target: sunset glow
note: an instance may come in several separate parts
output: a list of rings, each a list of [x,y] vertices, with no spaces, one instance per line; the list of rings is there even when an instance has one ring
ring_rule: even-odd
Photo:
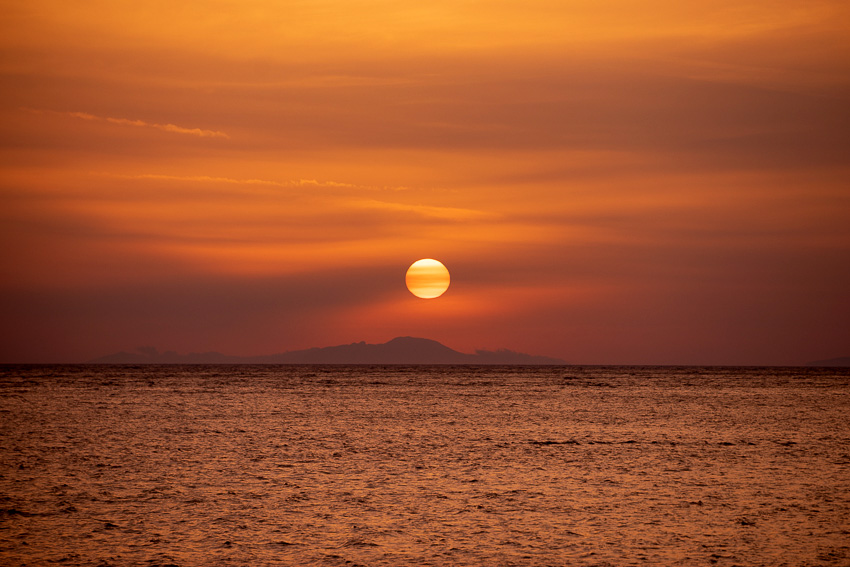
[[[783,1],[610,2],[534,0],[402,2],[387,0],[134,2],[32,0],[3,3],[0,177],[2,362],[80,361],[145,345],[185,352],[259,354],[360,341],[379,343],[400,335],[425,336],[462,351],[502,347],[584,363],[793,364],[850,353],[850,4],[839,0]],[[412,258],[440,257],[458,285],[437,302],[416,302],[398,282]]]

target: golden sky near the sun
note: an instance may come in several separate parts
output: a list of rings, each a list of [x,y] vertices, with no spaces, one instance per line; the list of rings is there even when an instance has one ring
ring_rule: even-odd
[[[846,2],[474,1],[110,2],[0,1],[0,136],[0,221],[5,360],[78,360],[139,345],[252,354],[404,335],[432,337],[460,350],[505,347],[586,362],[794,362],[845,354],[850,280],[850,175],[850,10]],[[404,270],[417,258],[437,258],[452,266],[452,294],[418,304],[404,289]]]

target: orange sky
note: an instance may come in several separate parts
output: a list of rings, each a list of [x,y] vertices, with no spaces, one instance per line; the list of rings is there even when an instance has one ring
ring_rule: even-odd
[[[457,350],[505,348],[564,358],[573,363],[788,364],[850,354],[850,7],[845,1],[698,1],[440,0],[424,3],[390,0],[210,1],[204,2],[0,1],[0,98],[1,362],[74,362],[143,345],[186,352],[216,351],[248,355],[409,335],[436,339]],[[451,270],[452,287],[437,300],[418,300],[404,288],[405,269],[418,258],[437,258]]]

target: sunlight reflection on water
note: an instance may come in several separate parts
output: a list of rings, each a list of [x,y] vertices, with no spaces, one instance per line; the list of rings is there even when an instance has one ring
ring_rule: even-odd
[[[329,367],[259,366],[89,366],[3,367],[0,384],[2,447],[0,451],[0,558],[7,564],[117,565],[709,565],[846,565],[850,560],[850,372],[825,369],[586,367]]]

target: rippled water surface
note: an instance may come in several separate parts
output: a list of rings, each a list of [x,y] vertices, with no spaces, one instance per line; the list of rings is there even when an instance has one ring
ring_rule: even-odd
[[[850,374],[849,370],[760,368],[155,366],[0,367],[0,563],[11,565],[363,565],[789,565],[850,565]]]

